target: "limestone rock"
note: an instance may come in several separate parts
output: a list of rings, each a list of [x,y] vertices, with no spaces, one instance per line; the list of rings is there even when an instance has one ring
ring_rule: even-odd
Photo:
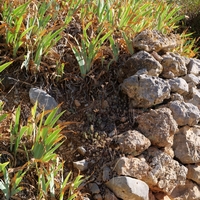
[[[192,126],[199,123],[200,117],[200,112],[197,106],[194,105],[190,103],[186,103],[182,101],[170,101],[168,105],[169,108],[172,112],[173,117],[176,121],[179,126],[182,126],[187,125]]]
[[[198,185],[193,182],[189,180],[187,180],[185,185],[180,185],[174,189],[170,196],[171,199],[176,200],[199,200],[200,198],[200,189],[199,185]]]
[[[132,178],[124,176],[119,176],[113,178],[106,183],[106,186],[112,191],[113,191],[116,196],[124,200],[149,200],[148,195],[149,191],[149,187],[148,186],[145,182]]]
[[[122,82],[124,79],[129,77],[133,75],[138,71],[145,70],[147,70],[147,74],[153,76],[159,76],[161,73],[163,69],[162,65],[150,54],[149,53],[144,51],[141,51],[136,53],[125,62],[124,66],[122,66],[119,70],[118,77],[119,75],[119,79],[120,83],[122,79]]]
[[[150,140],[145,137],[144,135],[139,132],[135,130],[130,130],[114,137],[113,140],[115,144],[119,145],[119,148],[121,152],[126,154],[130,154],[134,156],[136,156],[140,154],[148,148],[151,144]]]
[[[187,65],[188,71],[189,74],[193,74],[197,76],[199,76],[200,74],[200,60],[191,58],[189,64]]]
[[[29,91],[29,97],[32,104],[35,104],[37,100],[38,101],[38,105],[40,109],[49,110],[51,110],[58,106],[58,104],[53,97],[48,94],[48,93],[41,89],[35,88],[31,88]]]
[[[123,175],[128,176],[142,180],[146,180],[146,177],[150,177],[149,174],[150,169],[151,169],[148,164],[145,160],[146,159],[141,159],[133,157],[129,158],[125,157],[122,157],[118,159],[115,166],[115,171],[116,171],[118,175]]]
[[[188,170],[187,178],[197,183],[198,184],[200,184],[200,164],[199,163],[197,164],[192,165],[192,164],[185,166],[189,169]]]
[[[173,146],[175,155],[182,163],[187,164],[196,163],[200,162],[200,126],[196,126],[192,127],[188,126],[185,126],[181,128],[177,134],[175,134],[174,140],[174,144]]]
[[[150,173],[153,178],[154,176],[154,182],[151,183],[152,178],[150,179],[147,176],[147,180],[143,179],[149,186],[152,191],[160,191],[165,193],[169,195],[174,189],[176,186],[180,185],[184,185],[185,183],[187,172],[187,168],[178,162],[173,159],[168,155],[162,151],[154,147],[150,147],[145,153],[143,153],[144,157],[149,165],[151,169],[149,173],[150,176]]]
[[[189,88],[187,82],[182,78],[177,77],[172,79],[171,80],[170,78],[169,83],[171,87],[171,91],[174,92],[181,94],[186,93],[184,92],[189,92]]]
[[[145,75],[134,75],[124,80],[124,81],[121,85],[121,87],[122,91],[128,95],[132,100],[132,106],[135,107],[146,108],[162,103],[164,99],[166,99],[170,98],[170,86],[167,81],[164,80],[158,77],[151,76]]]
[[[177,77],[186,75],[187,74],[187,70],[186,65],[183,58],[177,54],[171,53],[167,53],[169,54],[164,55],[161,63],[163,67],[163,71],[161,75],[162,77],[170,79]]]
[[[157,51],[155,52],[163,51],[165,52],[169,50],[173,49],[177,46],[178,40],[178,36],[177,36],[173,34],[168,35],[164,35],[158,31],[156,30],[144,30],[136,36],[133,40],[133,47],[138,49],[147,51],[148,52]]]
[[[177,132],[178,128],[176,121],[174,120],[170,109],[166,108],[160,108],[155,110],[151,110],[147,113],[143,113],[143,114],[137,117],[138,126],[138,130],[142,133],[150,140],[152,144],[157,146],[159,147],[172,146],[173,142],[174,134]]]

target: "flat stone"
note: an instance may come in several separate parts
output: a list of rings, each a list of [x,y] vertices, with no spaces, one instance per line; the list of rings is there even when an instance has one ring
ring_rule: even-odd
[[[162,103],[164,99],[169,99],[170,97],[170,93],[171,89],[169,83],[166,81],[158,77],[151,76],[145,75],[135,75],[123,80],[125,81],[121,84],[121,88],[124,93],[128,95],[128,96],[131,100],[131,103],[133,107],[146,108]]]
[[[159,147],[172,146],[173,142],[174,134],[178,131],[178,127],[176,122],[173,118],[171,110],[167,108],[161,108],[154,110],[152,109],[148,112],[143,113],[143,114],[138,116],[137,118],[138,126],[138,130],[151,141],[151,144]]]
[[[29,91],[29,96],[30,100],[33,105],[38,101],[38,105],[40,109],[49,110],[51,110],[58,106],[58,104],[53,97],[48,94],[48,93],[41,89],[35,88],[31,88]]]
[[[113,191],[116,196],[124,200],[149,200],[148,193],[149,193],[149,189],[148,185],[144,182],[136,179],[124,176],[119,176],[113,178],[106,183],[106,186],[112,191]]]
[[[169,108],[172,112],[173,117],[176,121],[179,126],[182,126],[187,125],[192,126],[199,123],[200,117],[200,112],[197,106],[194,105],[190,103],[186,103],[182,101],[170,101],[168,105]]]
[[[114,137],[113,139],[114,143],[118,145],[121,152],[127,154],[131,155],[136,156],[140,154],[147,149],[151,144],[150,140],[144,136],[144,135],[139,132],[135,130],[131,130],[127,131]]]
[[[200,146],[200,126],[196,126],[192,127],[188,126],[183,126],[185,127],[180,128],[178,133],[174,135],[174,144],[173,146],[175,155],[180,161],[181,162],[185,164],[189,164],[196,163],[200,162],[200,150],[199,152]]]

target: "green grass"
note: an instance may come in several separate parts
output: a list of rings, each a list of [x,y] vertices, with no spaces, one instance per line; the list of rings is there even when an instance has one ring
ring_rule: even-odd
[[[77,66],[79,67],[81,76],[84,78],[87,74],[94,66],[96,60],[100,60],[104,63],[106,51],[110,51],[115,59],[111,59],[108,63],[116,62],[119,52],[117,49],[121,48],[121,44],[128,53],[133,54],[134,52],[130,44],[135,35],[145,29],[155,29],[160,31],[165,34],[173,32],[177,27],[179,22],[184,16],[179,14],[182,8],[178,3],[168,3],[164,1],[154,0],[122,0],[124,1],[104,0],[91,1],[83,0],[68,0],[64,1],[52,0],[47,0],[42,2],[38,1],[29,1],[25,3],[16,3],[10,0],[0,1],[2,17],[3,22],[0,26],[0,32],[4,37],[6,44],[11,51],[10,59],[20,61],[22,69],[24,67],[33,74],[45,71],[47,65],[44,60],[53,54],[52,59],[56,66],[60,70],[55,70],[54,79],[64,74],[64,69],[65,63],[63,63],[58,51],[54,48],[61,39],[65,38],[67,47],[71,49],[77,61]],[[77,35],[72,35],[65,32],[72,22],[81,25],[81,33]],[[192,51],[193,46],[185,46],[185,48],[176,49],[180,53],[193,55],[187,51]],[[183,46],[186,40],[188,45],[188,38],[183,35]]]

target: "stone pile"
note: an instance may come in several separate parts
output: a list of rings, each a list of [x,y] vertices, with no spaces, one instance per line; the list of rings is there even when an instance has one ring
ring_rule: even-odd
[[[130,106],[133,110],[140,110],[140,114],[134,116],[134,122],[137,130],[130,130],[124,133],[114,136],[113,140],[119,145],[119,149],[124,156],[117,160],[114,169],[117,175],[106,183],[107,187],[119,198],[126,200],[184,200],[188,199],[199,200],[200,196],[200,112],[200,60],[192,58],[186,58],[171,51],[179,44],[175,36],[171,35],[167,37],[156,31],[152,31],[146,30],[137,35],[133,41],[133,45],[137,52],[129,58],[119,71],[119,78],[121,90],[130,98]]]

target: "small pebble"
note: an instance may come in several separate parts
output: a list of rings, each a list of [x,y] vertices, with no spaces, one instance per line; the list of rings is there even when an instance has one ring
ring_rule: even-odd
[[[80,161],[73,162],[73,166],[78,169],[78,170],[83,171],[88,169],[88,162],[84,159]]]
[[[80,154],[84,156],[86,152],[86,149],[85,148],[81,146],[82,147],[78,147],[77,150]]]
[[[107,166],[106,165],[103,169],[103,173],[102,180],[105,182],[109,180],[110,178],[111,169]]]
[[[92,194],[96,194],[100,193],[100,190],[97,184],[95,183],[89,183],[89,190],[90,190]]]
[[[81,105],[79,101],[78,100],[74,100],[74,103],[76,107],[80,107]]]

